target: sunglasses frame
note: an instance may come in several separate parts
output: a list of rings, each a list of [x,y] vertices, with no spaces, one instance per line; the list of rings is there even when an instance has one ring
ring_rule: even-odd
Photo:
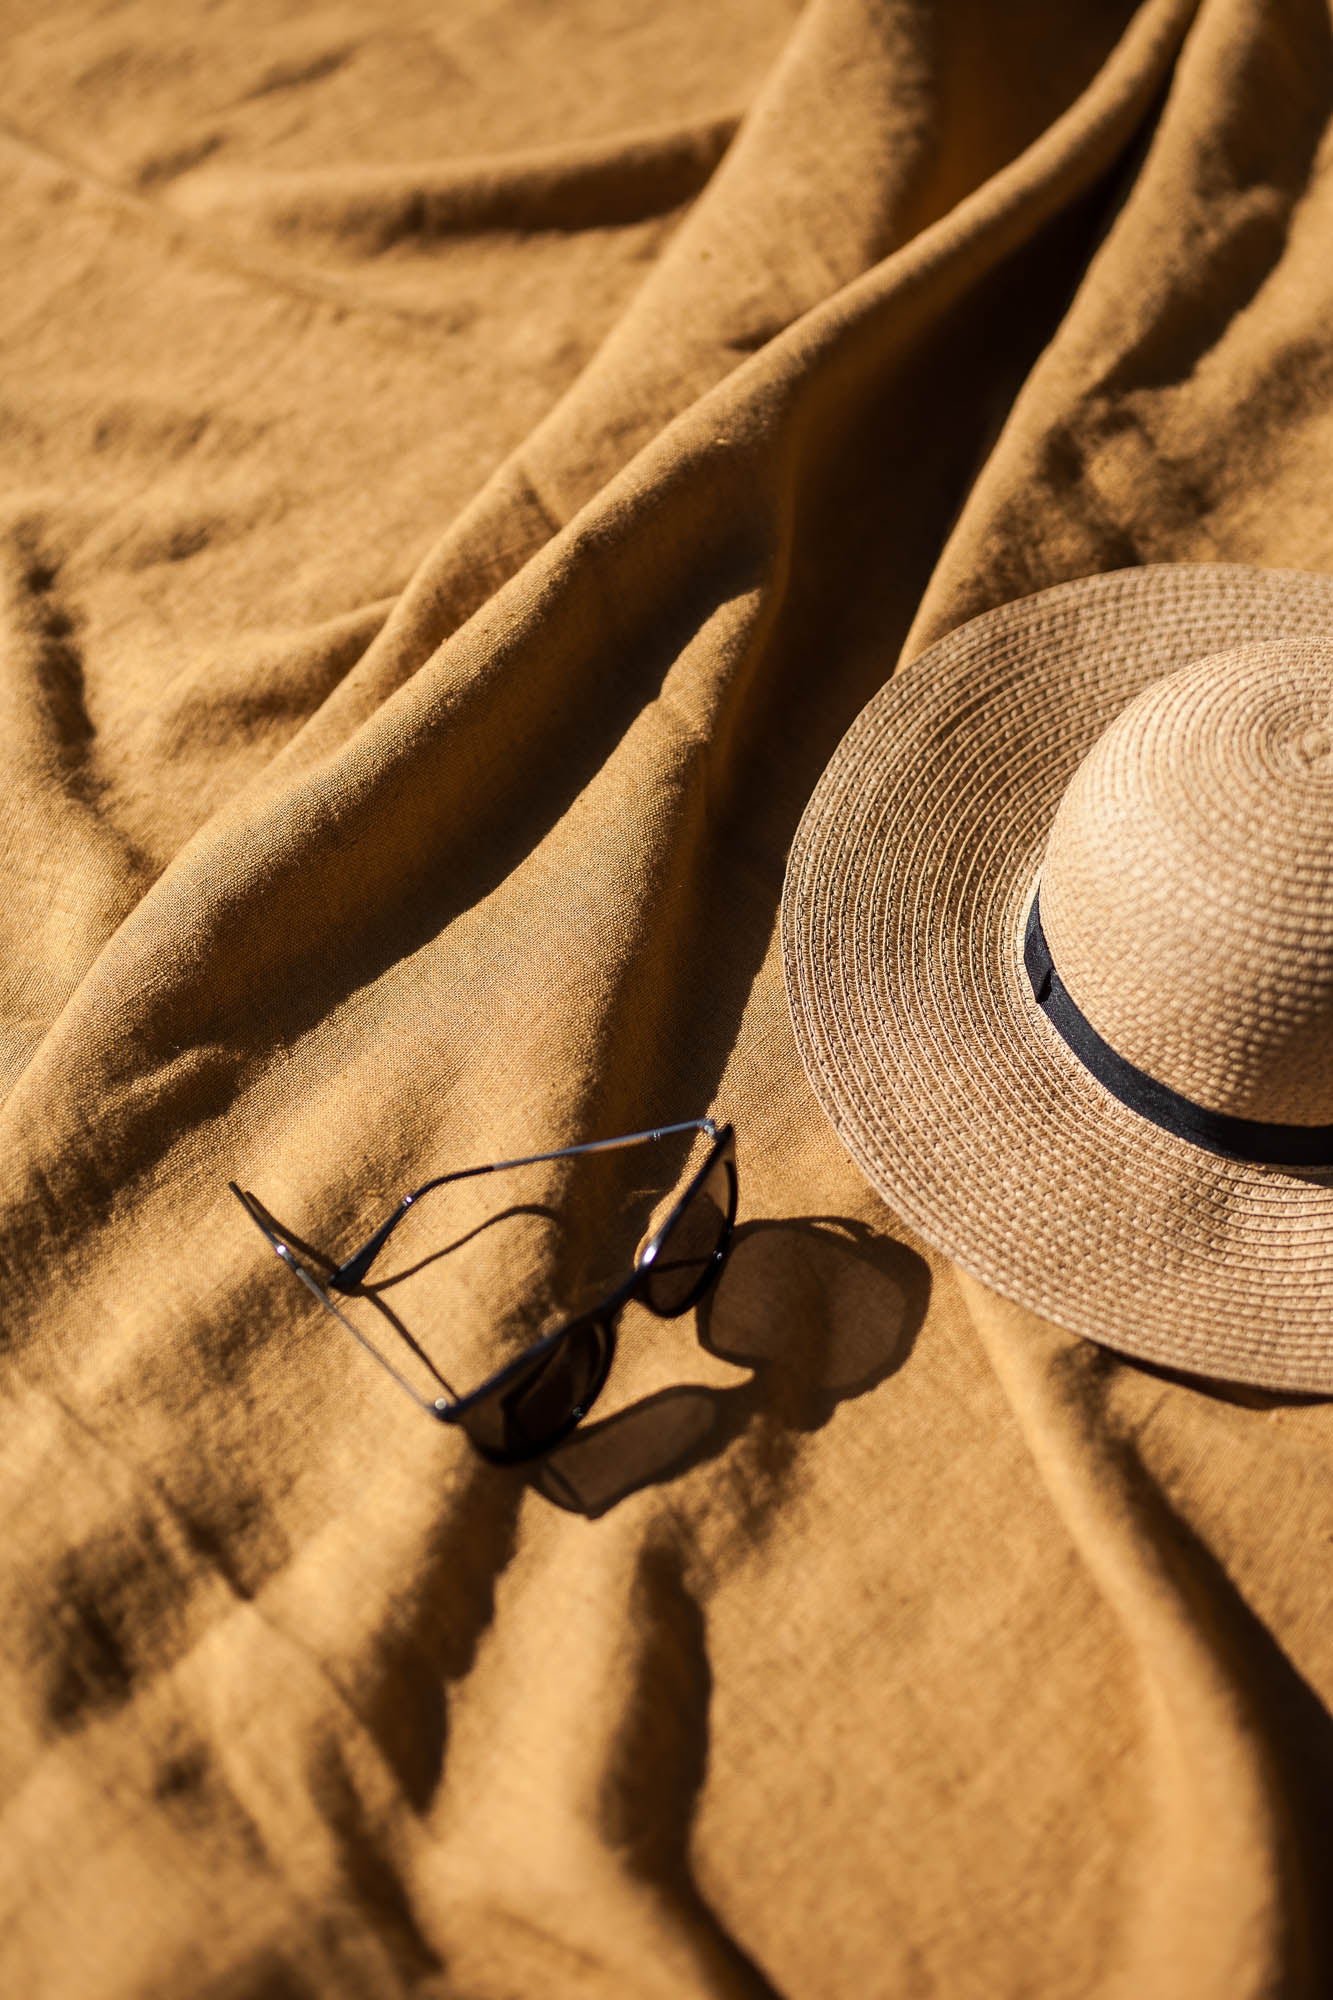
[[[588,1414],[609,1377],[616,1353],[618,1314],[635,1297],[660,1319],[677,1318],[692,1308],[715,1283],[731,1246],[738,1205],[738,1182],[734,1126],[702,1119],[512,1160],[496,1162],[437,1177],[403,1198],[388,1219],[327,1278],[328,1291],[298,1260],[273,1217],[255,1195],[231,1181],[227,1185],[278,1256],[415,1403],[442,1423],[459,1426],[479,1455],[492,1464],[515,1465],[544,1456],[566,1438]],[[597,1304],[545,1334],[463,1396],[430,1397],[421,1393],[341,1309],[329,1292],[357,1293],[375,1257],[410,1207],[425,1193],[454,1181],[504,1169],[644,1143],[686,1132],[704,1133],[714,1143],[661,1223],[640,1247],[628,1277]],[[585,1393],[564,1423],[532,1448],[501,1452],[488,1445],[468,1426],[486,1404],[585,1327],[596,1327],[604,1347],[600,1364]],[[679,1303],[666,1307],[654,1302],[650,1280],[673,1229],[719,1162],[727,1169],[728,1202],[718,1242],[699,1278]]]

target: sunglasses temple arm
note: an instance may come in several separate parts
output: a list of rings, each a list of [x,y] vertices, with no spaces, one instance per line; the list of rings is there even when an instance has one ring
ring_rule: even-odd
[[[422,1395],[339,1308],[278,1238],[263,1217],[265,1212],[257,1199],[234,1182],[228,1182],[229,1190],[245,1209],[280,1259],[372,1358],[376,1360],[414,1402],[441,1421],[451,1421],[456,1400],[451,1391],[446,1397],[432,1399]]]
[[[404,1196],[395,1210],[329,1277],[329,1285],[339,1291],[351,1291],[362,1282],[384,1246],[412,1206],[426,1194],[459,1181],[526,1165],[552,1162],[581,1155],[616,1150],[690,1132],[715,1136],[718,1128],[711,1118],[702,1118],[642,1131],[609,1139],[583,1142],[553,1151],[475,1166],[436,1177]]]
[[[336,1305],[302,1267],[291,1258],[287,1258],[290,1267],[301,1280],[368,1354],[372,1356],[416,1405],[442,1421],[449,1421],[451,1399],[433,1398],[422,1395]]]

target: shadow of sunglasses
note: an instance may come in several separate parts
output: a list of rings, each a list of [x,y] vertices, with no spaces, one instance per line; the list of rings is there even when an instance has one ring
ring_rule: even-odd
[[[322,1283],[301,1259],[311,1253],[286,1232],[257,1196],[232,1182],[227,1184],[279,1258],[416,1404],[441,1422],[458,1426],[481,1456],[493,1464],[514,1465],[542,1456],[567,1437],[589,1412],[608,1379],[615,1356],[617,1319],[625,1304],[635,1298],[660,1319],[677,1318],[695,1305],[717,1279],[730,1247],[739,1203],[734,1128],[700,1120],[441,1176],[403,1199],[388,1220]],[[710,1150],[656,1230],[643,1242],[627,1279],[595,1306],[542,1337],[468,1393],[456,1397],[428,1357],[420,1356],[444,1394],[424,1395],[343,1310],[330,1292],[356,1293],[399,1219],[425,1192],[472,1175],[643,1142],[687,1131],[704,1133],[712,1139]]]

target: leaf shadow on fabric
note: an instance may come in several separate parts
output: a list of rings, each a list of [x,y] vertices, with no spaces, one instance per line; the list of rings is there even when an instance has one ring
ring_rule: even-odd
[[[928,1266],[916,1252],[849,1219],[823,1217],[742,1224],[722,1276],[697,1311],[698,1337],[706,1350],[723,1360],[752,1369],[751,1379],[730,1389],[687,1384],[650,1395],[599,1422],[585,1424],[531,1473],[531,1483],[550,1503],[595,1519],[646,1486],[671,1480],[722,1452],[763,1411],[789,1431],[810,1433],[824,1426],[839,1404],[876,1387],[906,1362],[924,1316],[930,1285]]]

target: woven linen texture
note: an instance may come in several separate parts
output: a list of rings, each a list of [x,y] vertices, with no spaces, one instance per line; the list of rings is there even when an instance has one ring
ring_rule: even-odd
[[[0,1990],[27,2000],[542,2000],[1223,1999],[1333,1991],[1330,1407],[1154,1373],[1004,1303],[923,1246],[864,1182],[809,1091],[789,1023],[777,918],[787,849],[834,746],[903,656],[1027,591],[1147,560],[1333,569],[1332,31],[1323,0],[692,0],[77,4],[0,14],[0,858],[0,1325],[4,1326],[0,1604]],[[349,1248],[400,1190],[442,1169],[709,1110],[738,1126],[742,1226],[709,1312],[667,1326],[627,1315],[607,1400],[547,1473],[496,1472],[421,1415],[277,1264],[224,1187],[235,1176],[316,1247]],[[610,1277],[686,1158],[670,1149],[477,1186],[403,1226],[384,1302],[462,1388]]]

